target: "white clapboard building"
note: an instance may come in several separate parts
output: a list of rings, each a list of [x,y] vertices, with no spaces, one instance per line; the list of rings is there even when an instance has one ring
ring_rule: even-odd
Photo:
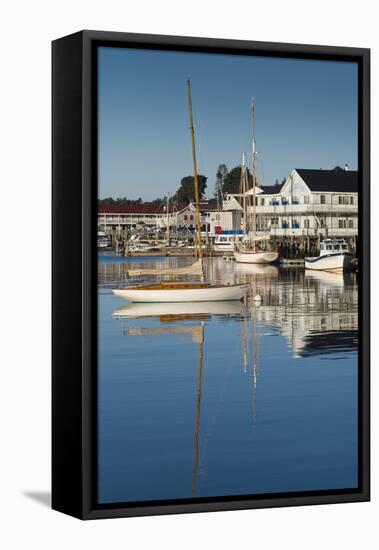
[[[352,238],[358,234],[358,172],[349,170],[294,169],[287,178],[283,185],[267,186],[261,186],[263,192],[256,196],[257,230],[271,233],[271,237],[329,237]]]

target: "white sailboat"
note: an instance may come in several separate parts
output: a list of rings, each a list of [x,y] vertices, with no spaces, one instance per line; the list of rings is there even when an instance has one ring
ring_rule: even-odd
[[[132,302],[147,302],[151,303],[168,302],[192,302],[240,300],[248,291],[250,285],[225,285],[213,286],[209,283],[200,283],[162,282],[157,284],[132,287],[125,289],[113,289],[113,293]]]
[[[198,178],[196,156],[195,142],[190,81],[188,79],[187,83],[192,149],[192,155],[194,174],[194,181],[196,208],[196,220],[197,224],[199,263],[197,267],[196,264],[187,268],[188,274],[194,275],[194,268],[198,271],[201,277],[201,282],[191,282],[161,281],[156,284],[136,286],[125,288],[112,289],[113,293],[118,296],[133,302],[189,302],[222,301],[241,300],[250,287],[245,284],[229,285],[214,285],[204,281],[204,273],[202,260],[203,256],[203,250],[201,236],[200,207]],[[170,275],[185,274],[185,268],[178,268],[182,271],[179,273],[174,270],[164,270],[164,275]],[[155,275],[159,275],[155,270],[151,270],[150,274]]]
[[[248,178],[247,171],[244,160],[244,155],[241,170],[241,182],[243,198],[244,216],[244,224],[245,236],[241,243],[237,243],[233,252],[236,262],[254,264],[267,264],[275,262],[278,258],[278,253],[276,252],[259,250],[256,242],[269,240],[269,235],[257,235],[256,212],[256,197],[261,191],[256,184],[256,156],[255,123],[255,116],[254,97],[252,103],[252,129],[253,133],[252,146],[252,189],[248,190]],[[247,200],[251,195],[253,198],[253,203],[252,208],[253,212],[252,221],[252,235],[249,234],[248,213]]]

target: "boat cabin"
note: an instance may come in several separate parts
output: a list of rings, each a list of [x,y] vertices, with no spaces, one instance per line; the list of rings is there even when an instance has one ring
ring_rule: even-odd
[[[320,243],[320,256],[329,254],[334,253],[348,253],[349,251],[348,245],[344,239],[326,239]]]

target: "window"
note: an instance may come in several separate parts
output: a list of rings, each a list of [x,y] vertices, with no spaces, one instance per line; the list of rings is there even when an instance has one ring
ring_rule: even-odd
[[[292,204],[299,204],[299,200],[298,197],[294,196],[292,198]]]
[[[304,228],[309,229],[310,227],[310,221],[309,219],[305,219],[304,222]]]
[[[193,221],[194,217],[193,215],[190,215],[190,220]]]
[[[265,202],[265,200],[266,199],[262,198],[260,200],[260,205],[263,206],[264,206]]]
[[[349,219],[348,222],[348,227],[351,229],[355,228],[354,227],[354,221],[353,219]]]
[[[338,204],[342,205],[346,205],[350,204],[350,205],[354,204],[354,198],[353,196],[349,196],[345,195],[343,196],[339,196],[338,199]]]
[[[324,204],[326,203],[326,199],[325,195],[320,195],[320,204]]]
[[[310,203],[309,196],[310,195],[305,195],[304,198],[304,204],[308,204]]]
[[[339,219],[339,228],[341,229],[345,229],[347,226],[347,220],[345,219]]]
[[[186,215],[184,215],[184,220],[187,221],[188,220],[188,216]]]
[[[279,220],[278,217],[274,217],[276,218],[271,218],[271,227],[276,228],[274,227],[278,227]]]

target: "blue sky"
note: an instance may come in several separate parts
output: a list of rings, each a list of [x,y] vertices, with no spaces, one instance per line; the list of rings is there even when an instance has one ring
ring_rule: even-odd
[[[187,78],[191,79],[192,94],[197,143],[199,173],[208,176],[207,196],[213,196],[216,170],[219,164],[225,163],[229,169],[241,163],[241,153],[251,151],[251,97],[255,96],[259,183],[268,185],[287,176],[293,168],[330,168],[348,163],[351,169],[357,169],[357,66],[352,63],[158,51],[104,47],[99,49],[99,197],[118,196],[148,200],[176,192],[182,177],[193,173],[188,113]]]

